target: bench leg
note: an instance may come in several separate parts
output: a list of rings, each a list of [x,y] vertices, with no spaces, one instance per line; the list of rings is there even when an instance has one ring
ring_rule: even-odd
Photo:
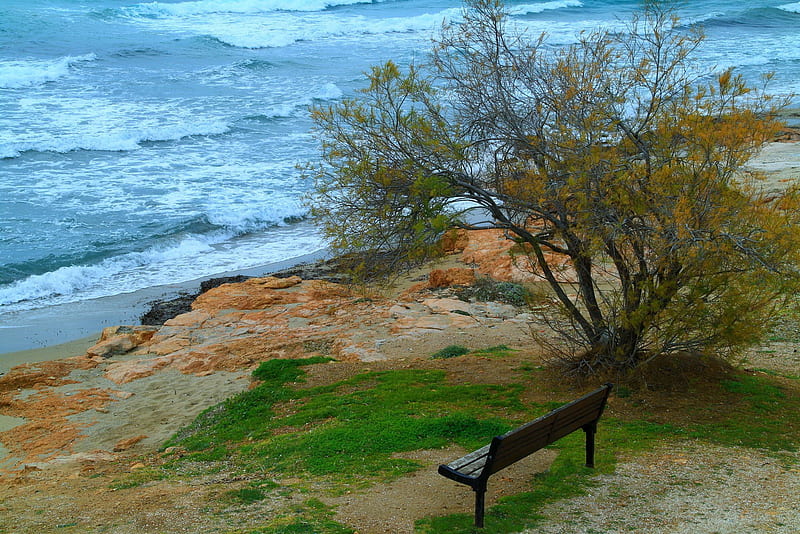
[[[475,488],[475,517],[474,519],[476,527],[480,528],[484,528],[484,516],[485,498],[486,488]]]
[[[586,443],[585,451],[586,453],[586,467],[594,468],[595,442],[595,436],[597,427],[595,423],[582,427],[585,433]]]

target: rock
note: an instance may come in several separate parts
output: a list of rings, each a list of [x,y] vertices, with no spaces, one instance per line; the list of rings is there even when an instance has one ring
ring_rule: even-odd
[[[437,269],[430,272],[428,278],[428,288],[439,288],[455,286],[468,286],[474,284],[476,279],[474,270],[466,268],[451,268],[447,269]]]
[[[164,326],[178,326],[182,327],[191,326],[199,327],[205,321],[211,318],[213,315],[201,310],[193,310],[170,319],[164,323]]]
[[[151,302],[148,311],[139,317],[142,325],[159,326],[164,324],[171,319],[177,316],[191,311],[191,306],[195,299],[201,294],[224,284],[243,282],[251,277],[241,275],[235,276],[211,278],[200,283],[199,291],[191,292],[182,292],[173,298],[165,300],[158,300]]]
[[[786,126],[781,131],[774,141],[779,142],[793,142],[800,141],[800,128],[794,128]]]
[[[469,243],[469,230],[454,229],[445,233],[441,240],[441,246],[443,251],[448,254],[462,252]]]
[[[170,365],[173,361],[175,356],[171,354],[154,358],[145,359],[128,362],[120,362],[111,365],[107,368],[104,377],[117,384],[124,384],[143,377],[149,376],[157,371]]]
[[[191,305],[198,295],[197,293],[183,293],[172,299],[166,300],[158,300],[151,302],[148,311],[139,317],[142,325],[148,325],[157,326],[162,325],[167,321],[181,314],[191,311]]]
[[[220,286],[226,284],[243,282],[251,278],[250,276],[240,275],[235,275],[237,276],[220,277],[209,279],[201,282],[200,287],[200,292],[201,294]]]
[[[117,326],[115,327],[109,327],[104,329],[98,342],[87,350],[87,355],[90,357],[108,358],[113,356],[127,353],[139,346],[149,341],[157,331],[157,327],[149,326]]]
[[[434,313],[451,313],[455,312],[464,314],[473,315],[471,304],[460,300],[449,298],[440,298],[438,299],[426,299],[422,301],[422,304],[430,309]]]
[[[113,452],[120,452],[125,451],[129,449],[139,442],[149,437],[145,435],[140,435],[135,437],[121,440],[113,447]]]
[[[494,229],[468,231],[469,241],[462,251],[462,261],[467,264],[476,264],[478,272],[496,280],[520,283],[542,281],[542,276],[537,267],[531,263],[524,254],[513,255],[511,252],[518,244],[506,238],[502,230]],[[574,282],[575,276],[566,256],[551,252],[545,251],[545,257],[548,264],[558,279],[563,282]]]
[[[225,310],[256,310],[263,309],[276,304],[293,303],[298,301],[297,296],[285,293],[286,289],[299,285],[303,280],[295,276],[285,279],[273,277],[257,278],[252,278],[237,284],[228,284],[209,290],[198,297],[192,305],[194,311],[200,310],[213,315]]]

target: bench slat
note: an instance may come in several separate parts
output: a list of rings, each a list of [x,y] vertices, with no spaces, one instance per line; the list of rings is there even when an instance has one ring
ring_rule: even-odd
[[[445,465],[440,465],[438,471],[443,476],[472,487],[476,496],[476,526],[483,526],[483,498],[489,476],[581,428],[587,431],[586,451],[587,457],[587,466],[593,467],[594,447],[594,433],[597,422],[602,414],[612,385],[606,385],[533,421],[493,439],[491,443]]]
[[[536,420],[497,438],[501,443],[497,446],[490,469],[492,474],[497,472],[534,452],[583,427],[596,421],[600,418],[605,402],[605,393],[602,389],[588,396],[563,406]]]
[[[476,477],[480,475],[486,463],[490,447],[490,444],[483,447],[449,463],[447,466],[451,469],[459,472],[467,476]]]

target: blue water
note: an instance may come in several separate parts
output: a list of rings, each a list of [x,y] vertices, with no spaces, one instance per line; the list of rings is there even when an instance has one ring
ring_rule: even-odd
[[[295,165],[318,158],[307,112],[309,105],[337,101],[363,85],[363,71],[390,58],[402,63],[423,58],[441,21],[459,17],[458,1],[391,0],[363,2],[351,0],[217,0],[141,2],[126,0],[2,0],[0,7],[0,326],[16,312],[113,295],[297,257],[325,246],[307,217],[302,198],[308,187]],[[773,92],[800,92],[800,2],[696,0],[681,9],[684,21],[705,26],[708,38],[698,55],[706,66],[737,66],[749,80],[774,70]],[[541,2],[508,2],[515,19],[535,33],[549,31],[553,43],[572,43],[579,31],[602,25],[616,27],[639,2],[628,0],[558,0]]]

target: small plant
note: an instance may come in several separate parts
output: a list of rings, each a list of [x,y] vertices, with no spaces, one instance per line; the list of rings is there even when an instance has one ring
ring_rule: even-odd
[[[470,349],[459,345],[451,345],[438,351],[432,355],[432,358],[437,359],[444,359],[456,357],[464,355],[470,352]]]
[[[619,386],[616,388],[615,395],[619,398],[628,398],[630,397],[632,393],[631,389],[625,386]]]
[[[267,526],[262,527],[255,530],[246,531],[246,534],[305,534],[309,533],[328,534],[353,534],[354,530],[337,522],[332,519],[334,514],[329,507],[315,499],[310,499],[303,504],[294,506],[286,513],[277,515],[269,520]]]
[[[228,499],[244,504],[251,504],[263,500],[266,496],[262,489],[251,487],[246,487],[226,492],[225,495]]]
[[[509,356],[516,349],[512,349],[506,345],[503,344],[473,351],[472,354],[479,356],[494,358],[500,358]]]
[[[493,302],[501,302],[517,306],[525,306],[529,301],[531,296],[529,291],[523,286],[517,283],[497,281],[487,277],[478,279],[474,285],[459,290],[457,295],[461,300],[470,301]]]

